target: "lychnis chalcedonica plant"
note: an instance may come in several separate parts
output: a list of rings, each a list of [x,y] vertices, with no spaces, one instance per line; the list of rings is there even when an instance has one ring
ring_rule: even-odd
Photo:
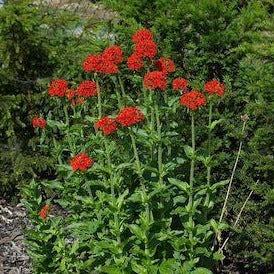
[[[56,163],[56,177],[40,183],[33,181],[23,189],[24,201],[33,224],[33,229],[26,232],[29,249],[36,273],[210,273],[216,261],[223,259],[223,255],[213,247],[213,242],[226,225],[212,218],[217,191],[227,183],[222,173],[218,181],[212,180],[211,175],[214,159],[214,150],[213,146],[214,130],[221,120],[214,120],[214,106],[226,93],[224,85],[214,79],[193,88],[192,81],[182,78],[173,61],[166,57],[158,57],[158,49],[150,30],[139,30],[133,36],[133,50],[113,45],[108,47],[102,53],[88,55],[83,63],[84,78],[78,86],[76,82],[60,79],[52,81],[49,88],[49,97],[52,107],[47,113],[33,118],[33,126],[40,137],[39,149],[50,147],[52,156]],[[200,141],[206,136],[199,136],[201,126],[207,129],[207,140]],[[205,177],[196,176],[196,169],[204,170]],[[130,57],[124,57],[130,52]]]

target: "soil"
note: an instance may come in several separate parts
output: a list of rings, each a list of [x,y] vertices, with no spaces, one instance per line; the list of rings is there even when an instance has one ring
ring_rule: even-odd
[[[26,252],[26,248],[24,242],[24,238],[23,231],[29,223],[27,219],[26,211],[22,204],[13,205],[7,202],[6,200],[0,199],[0,274],[27,274],[32,273],[30,269],[30,261],[29,257]]]

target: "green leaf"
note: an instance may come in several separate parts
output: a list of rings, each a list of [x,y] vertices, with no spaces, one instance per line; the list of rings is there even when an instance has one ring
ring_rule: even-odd
[[[213,192],[214,191],[218,188],[223,186],[229,183],[229,179],[225,180],[224,180],[214,184],[210,186],[210,188]]]
[[[85,120],[86,120],[91,123],[93,124],[98,118],[97,117],[93,117],[87,115],[85,116]]]
[[[131,263],[132,270],[136,272],[138,274],[146,274],[148,273],[146,268],[141,265],[140,266],[137,262],[133,261]]]
[[[214,260],[219,261],[221,261],[225,259],[225,256],[220,252],[218,251],[214,253],[213,256]]]
[[[183,147],[186,155],[188,158],[193,159],[194,155],[194,151],[193,148],[187,145],[184,145]]]
[[[176,269],[178,265],[178,262],[174,259],[170,259],[163,261],[160,266],[159,269],[160,273],[162,274],[171,273],[175,273]]]
[[[193,272],[192,270],[191,274],[213,274],[213,272],[208,269],[201,267],[196,268]]]
[[[79,242],[75,242],[75,244],[74,242],[72,246],[69,254],[71,255],[75,253],[79,248],[80,246]]]
[[[177,180],[179,179],[172,178],[168,178],[168,181],[172,184],[176,186],[183,191],[187,193],[190,193],[190,188],[189,184],[183,181]]]
[[[47,121],[47,125],[52,128],[52,127],[56,126],[58,129],[63,130],[67,128],[67,125],[65,123],[58,121],[48,119]]]
[[[46,187],[50,189],[56,189],[63,190],[64,188],[64,187],[61,182],[55,181],[48,181],[46,182],[42,182],[42,184]]]
[[[209,127],[210,131],[212,131],[216,126],[217,125],[221,123],[224,119],[218,119],[220,120],[216,120],[211,123]]]
[[[103,273],[114,274],[120,274],[122,273],[118,267],[112,266],[103,266],[101,269],[101,270]]]
[[[137,236],[137,238],[143,241],[145,238],[145,234],[141,227],[138,226],[134,224],[130,224],[132,225],[129,225],[129,228],[132,233]]]
[[[117,200],[117,205],[119,209],[120,209],[126,196],[127,196],[129,192],[127,188],[123,193],[123,194],[120,195]]]

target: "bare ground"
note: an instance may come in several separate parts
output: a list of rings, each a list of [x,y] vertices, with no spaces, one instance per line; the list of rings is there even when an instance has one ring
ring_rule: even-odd
[[[4,200],[0,198],[0,274],[27,274],[32,273],[30,269],[30,260],[26,252],[25,246],[23,242],[24,238],[23,231],[28,223],[25,209],[22,204],[12,205],[8,203]]]

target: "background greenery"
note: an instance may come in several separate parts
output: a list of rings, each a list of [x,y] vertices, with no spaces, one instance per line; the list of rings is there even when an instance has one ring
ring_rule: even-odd
[[[213,177],[223,173],[228,174],[232,169],[240,138],[244,139],[243,151],[235,178],[226,221],[233,222],[250,190],[254,189],[254,194],[249,201],[239,224],[229,243],[225,265],[229,271],[240,271],[244,273],[270,273],[273,268],[273,204],[274,200],[273,181],[274,162],[273,158],[274,112],[273,94],[274,90],[274,19],[273,14],[274,6],[271,0],[252,1],[190,0],[100,0],[105,7],[115,10],[116,14],[104,12],[99,13],[85,12],[76,8],[57,9],[49,5],[33,5],[31,1],[20,1],[12,0],[0,9],[0,109],[0,141],[1,145],[0,188],[6,195],[12,196],[16,191],[16,184],[26,183],[33,177],[45,178],[54,176],[52,164],[47,151],[42,154],[34,149],[38,140],[31,127],[32,117],[40,113],[42,106],[45,111],[49,108],[43,98],[47,92],[48,83],[52,78],[81,79],[79,68],[84,58],[88,53],[99,50],[109,43],[114,42],[118,33],[120,41],[116,41],[130,44],[131,34],[140,27],[152,28],[157,40],[161,41],[162,51],[176,62],[178,75],[189,78],[199,89],[204,81],[215,77],[226,83],[229,91],[225,103],[218,105],[218,113],[215,118],[224,118],[223,126],[218,129],[216,143],[225,143],[226,153],[218,153],[213,171]],[[240,116],[247,113],[250,119],[244,136],[240,135],[241,123]],[[223,200],[224,193],[219,194],[220,204]],[[258,178],[260,183],[253,186]]]

